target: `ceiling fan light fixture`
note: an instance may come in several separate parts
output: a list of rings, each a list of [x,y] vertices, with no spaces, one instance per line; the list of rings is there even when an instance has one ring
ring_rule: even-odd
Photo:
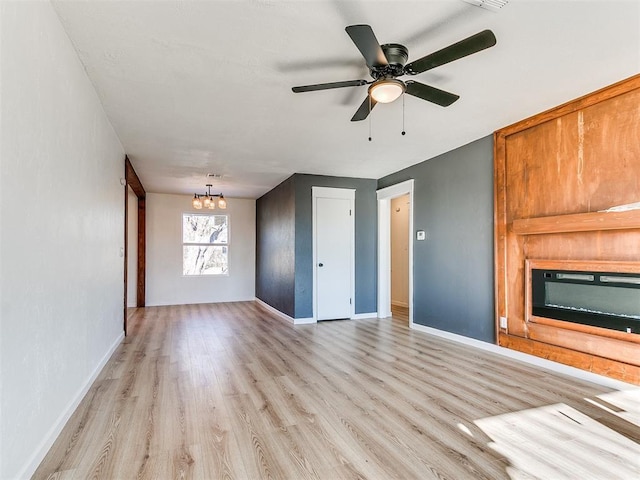
[[[378,103],[390,103],[396,100],[405,92],[406,86],[402,81],[390,78],[386,78],[374,82],[369,88],[369,95]]]

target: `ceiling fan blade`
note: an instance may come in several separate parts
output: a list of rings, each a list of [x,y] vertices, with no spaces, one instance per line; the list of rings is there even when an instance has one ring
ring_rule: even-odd
[[[375,67],[379,67],[388,65],[388,62],[382,49],[372,29],[369,25],[352,25],[346,27],[346,31],[363,56],[369,68]]]
[[[421,83],[409,80],[405,82],[406,84],[406,89],[405,93],[439,105],[445,107],[450,105],[460,98],[459,96]]]
[[[451,62],[496,45],[496,38],[491,30],[485,30],[426,56],[405,65],[404,70],[406,74],[413,75],[421,73],[431,69]]]
[[[318,84],[302,86],[293,87],[292,91],[296,93],[331,89],[338,88],[358,86],[366,85],[368,82],[365,80],[354,80],[350,81],[346,81],[334,82]]]
[[[360,121],[366,119],[371,111],[377,103],[374,99],[367,95],[367,96],[354,115],[351,119],[352,122],[356,121]]]

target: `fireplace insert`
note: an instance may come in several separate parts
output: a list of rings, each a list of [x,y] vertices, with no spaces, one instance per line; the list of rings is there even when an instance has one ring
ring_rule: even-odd
[[[640,274],[584,271],[552,270],[531,268],[532,312],[534,316],[547,318],[622,331],[636,334],[640,333]]]

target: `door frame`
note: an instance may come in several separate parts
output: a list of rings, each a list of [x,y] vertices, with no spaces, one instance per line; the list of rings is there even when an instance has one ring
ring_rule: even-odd
[[[378,318],[391,317],[391,199],[408,194],[410,211],[409,220],[409,265],[408,269],[409,281],[408,301],[409,305],[409,327],[414,328],[413,316],[413,309],[414,300],[413,296],[414,266],[413,258],[414,250],[414,178],[400,183],[377,190],[378,214]]]
[[[124,202],[124,302],[123,325],[125,336],[127,335],[128,305],[127,295],[128,291],[128,220],[128,191],[130,186],[138,201],[138,211],[137,240],[138,244],[137,253],[137,307],[145,307],[146,277],[146,192],[127,155],[125,155]]]
[[[317,245],[317,198],[333,198],[349,200],[351,212],[350,250],[350,297],[352,300],[350,306],[350,318],[353,318],[355,314],[355,214],[355,189],[313,186],[312,187],[312,247],[313,269],[313,320],[317,322],[317,314],[318,310],[317,301],[317,276],[318,272]]]

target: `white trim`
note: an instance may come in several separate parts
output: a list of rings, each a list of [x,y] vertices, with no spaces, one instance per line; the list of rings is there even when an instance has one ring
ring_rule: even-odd
[[[261,307],[280,318],[285,320],[290,323],[294,325],[309,324],[316,323],[315,318],[294,318],[278,310],[274,307],[268,304],[256,297],[254,301]]]
[[[353,320],[366,319],[373,318],[377,318],[377,312],[371,312],[369,313],[363,313],[355,314],[350,317]]]
[[[414,179],[405,181],[385,188],[377,190],[378,212],[378,317],[383,318],[391,316],[391,299],[390,276],[391,263],[390,256],[390,223],[391,199],[407,194],[409,195],[409,205],[410,209],[409,222],[409,293],[408,297],[409,319],[409,326],[413,329],[414,321],[413,305],[414,301],[413,285],[414,279],[414,263],[413,259],[414,253]]]
[[[34,473],[61,433],[66,424],[81,402],[100,373],[115,351],[124,339],[124,332],[121,332],[114,342],[100,360],[96,367],[58,417],[54,424],[45,435],[43,439],[37,447],[26,464],[15,478],[30,478]]]
[[[355,315],[355,218],[356,214],[355,207],[355,189],[312,186],[312,247],[313,269],[313,284],[312,288],[313,302],[313,320],[317,321],[317,314],[318,310],[317,305],[317,267],[318,263],[317,256],[317,229],[316,220],[317,198],[333,198],[349,200],[351,211],[351,227],[350,238],[351,242],[350,261],[351,265],[350,278],[350,297],[352,300],[350,306],[350,319]]]
[[[483,350],[517,360],[557,373],[562,374],[610,388],[618,390],[625,390],[631,387],[636,388],[638,387],[635,385],[570,366],[518,351],[468,337],[418,324],[414,324],[412,328],[416,330]]]

